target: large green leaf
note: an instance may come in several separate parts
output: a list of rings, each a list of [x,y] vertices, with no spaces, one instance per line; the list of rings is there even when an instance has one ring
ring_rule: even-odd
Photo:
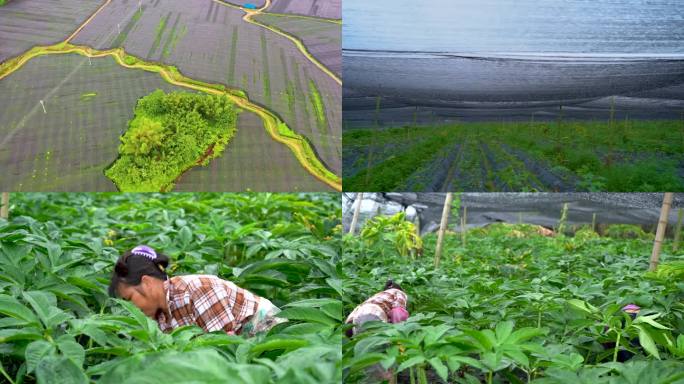
[[[69,335],[61,335],[56,341],[58,347],[61,353],[75,363],[79,368],[82,367],[83,363],[85,359],[85,351],[81,344],[77,343],[73,337]]]
[[[181,353],[171,351],[124,360],[119,366],[115,366],[100,379],[99,384],[148,384],[171,383],[211,383],[264,384],[270,382],[270,372],[268,368],[256,365],[231,363],[213,349],[202,349]]]
[[[656,345],[653,339],[647,329],[643,326],[639,324],[640,325],[635,325],[639,330],[639,341],[642,347],[650,354],[658,359],[661,359]]]
[[[23,293],[23,297],[31,306],[40,319],[43,324],[46,328],[50,328],[50,316],[51,318],[50,308],[56,307],[56,299],[55,295],[49,292],[41,291],[28,291]]]
[[[265,351],[276,350],[282,349],[287,350],[300,348],[309,344],[308,340],[294,339],[283,339],[280,338],[276,339],[271,339],[262,343],[258,344],[251,348],[251,354],[258,355]]]
[[[25,355],[27,370],[28,373],[32,373],[37,366],[40,361],[43,357],[48,356],[54,353],[55,349],[54,345],[47,341],[43,340],[37,340],[27,345],[25,352]]]
[[[86,384],[90,382],[82,370],[78,367],[69,359],[65,357],[49,357],[41,360],[36,369],[37,384]]]
[[[40,321],[32,310],[21,303],[16,299],[10,296],[6,295],[0,295],[0,313],[9,316],[22,320],[28,323],[32,323],[38,324]]]
[[[321,311],[313,308],[301,307],[290,307],[292,308],[287,308],[282,311],[278,313],[278,317],[286,318],[293,320],[300,320],[304,321],[324,324],[329,325],[336,325],[338,322]]]

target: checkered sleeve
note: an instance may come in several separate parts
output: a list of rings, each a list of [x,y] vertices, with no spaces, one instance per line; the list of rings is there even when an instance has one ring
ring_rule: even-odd
[[[227,332],[234,330],[236,324],[232,309],[234,302],[231,301],[231,293],[224,287],[220,285],[202,285],[193,290],[191,297],[194,315],[196,324],[208,332],[223,330]]]
[[[399,307],[406,308],[407,304],[407,296],[403,291],[397,290],[392,290],[393,296],[391,300],[391,307],[394,308]]]

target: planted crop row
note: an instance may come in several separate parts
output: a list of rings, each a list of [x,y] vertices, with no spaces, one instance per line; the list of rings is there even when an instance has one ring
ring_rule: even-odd
[[[626,121],[616,122],[565,122],[553,123],[539,122],[517,123],[463,123],[421,128],[412,127],[384,129],[388,134],[379,134],[373,140],[373,145],[388,148],[403,144],[418,147],[420,138],[431,137],[438,132],[454,142],[477,146],[475,157],[484,170],[483,181],[488,191],[516,190],[542,190],[635,191],[684,190],[684,181],[681,176],[684,162],[684,127],[681,121]],[[355,130],[344,132],[344,144],[357,149],[345,155],[345,163],[355,163],[362,152],[362,147],[372,145],[366,137],[377,130]],[[386,185],[411,184],[412,173],[391,175],[397,179],[388,181]],[[355,190],[375,190],[373,185],[355,184]],[[435,154],[432,163],[440,163],[444,158],[433,149],[430,153]],[[377,171],[372,169],[362,169],[346,177],[354,179],[358,173]],[[466,157],[468,161],[473,161],[472,154]],[[454,186],[462,190],[457,182]],[[418,164],[411,164],[415,170]],[[372,167],[384,167],[380,164]]]
[[[422,243],[406,242],[406,236],[414,232],[412,226],[398,226],[391,220],[371,221],[372,231],[364,228],[359,237],[345,236],[343,264],[345,275],[345,311],[349,312],[358,302],[380,290],[387,278],[399,283],[408,295],[410,318],[401,324],[369,324],[362,333],[343,344],[345,382],[380,382],[379,373],[387,380],[402,383],[497,383],[588,383],[681,382],[684,369],[684,310],[681,286],[684,251],[674,251],[669,241],[665,243],[660,268],[654,273],[646,273],[653,236],[627,225],[608,229],[604,238],[587,228],[577,231],[572,238],[560,234],[548,238],[536,226],[500,224],[467,231],[466,236],[447,231],[440,268],[433,267],[436,235],[425,236]],[[622,307],[630,302],[642,308],[635,319],[622,312]]]
[[[308,171],[319,179],[334,187],[339,187],[339,178],[327,169],[316,156],[307,140],[298,135],[280,136],[278,126],[283,123],[274,115],[267,110],[247,100],[243,92],[238,90],[228,89],[224,86],[219,84],[209,84],[187,78],[181,74],[175,67],[148,63],[126,53],[121,49],[116,49],[105,51],[98,51],[91,48],[74,46],[70,44],[60,43],[49,47],[36,47],[22,56],[9,61],[0,65],[0,78],[5,77],[19,68],[33,57],[51,54],[70,53],[78,53],[90,57],[114,56],[118,63],[129,68],[137,68],[159,73],[163,79],[172,84],[216,95],[226,95],[240,107],[258,114],[264,121],[264,127],[275,140],[286,145],[291,149],[295,156]]]
[[[335,383],[341,379],[340,363],[341,321],[340,282],[336,265],[339,254],[339,219],[338,197],[334,194],[289,195],[255,194],[236,195],[220,194],[127,195],[67,194],[14,194],[10,221],[0,220],[0,312],[4,316],[0,325],[0,375],[9,383],[112,383],[130,380],[134,371],[136,380],[186,382],[201,377],[203,381],[247,383]],[[291,320],[266,334],[250,339],[221,333],[205,334],[198,327],[182,327],[169,334],[162,333],[157,324],[129,302],[108,298],[106,290],[114,263],[120,252],[140,243],[147,243],[171,256],[170,275],[206,273],[218,275],[269,299],[283,309],[282,316]],[[179,369],[168,370],[170,364]]]

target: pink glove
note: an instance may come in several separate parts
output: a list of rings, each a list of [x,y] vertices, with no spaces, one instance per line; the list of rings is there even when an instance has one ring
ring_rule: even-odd
[[[390,314],[389,319],[391,323],[397,323],[402,322],[408,319],[409,315],[408,311],[404,308],[402,307],[396,307],[391,310]]]

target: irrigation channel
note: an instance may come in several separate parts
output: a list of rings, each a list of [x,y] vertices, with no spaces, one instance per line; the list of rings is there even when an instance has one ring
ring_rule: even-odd
[[[240,107],[256,114],[262,119],[266,130],[274,140],[287,146],[305,169],[318,179],[338,191],[342,189],[341,178],[325,167],[314,152],[311,146],[305,138],[291,130],[278,116],[267,109],[250,101],[246,94],[240,90],[228,88],[218,84],[211,84],[185,77],[176,67],[159,63],[147,62],[139,58],[129,55],[121,48],[106,50],[98,50],[90,47],[72,45],[70,41],[98,15],[113,0],[107,0],[80,26],[65,41],[49,46],[36,46],[19,56],[8,60],[0,65],[0,80],[19,69],[31,59],[42,55],[75,53],[92,58],[108,56],[113,56],[118,64],[126,68],[143,70],[158,73],[166,81],[171,84],[215,95],[224,95]],[[219,4],[239,9],[245,12],[244,21],[267,29],[291,40],[305,57],[341,86],[341,81],[338,77],[311,55],[301,41],[295,37],[279,29],[254,21],[252,17],[260,14],[271,5],[271,0],[266,0],[263,6],[257,9],[250,9],[232,4],[219,0],[212,0]]]

